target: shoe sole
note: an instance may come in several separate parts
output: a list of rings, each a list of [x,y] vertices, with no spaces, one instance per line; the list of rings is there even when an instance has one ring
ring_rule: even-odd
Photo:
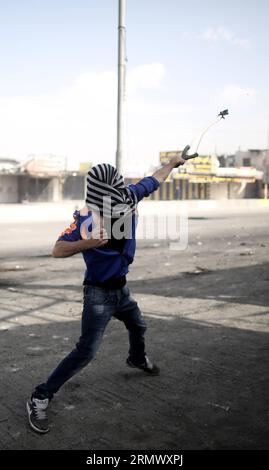
[[[153,372],[145,370],[146,369],[140,369],[147,375],[152,376],[156,376],[160,375],[160,371]]]
[[[49,432],[49,428],[46,430],[42,430],[34,426],[35,425],[31,422],[30,418],[31,412],[28,401],[27,400],[26,407],[28,417],[28,421],[31,428],[32,429],[36,432],[41,434],[45,434],[45,433]]]
[[[142,371],[147,375],[156,376],[160,375],[160,370],[155,372],[151,372],[146,370],[141,367],[136,366],[126,361],[126,364],[131,368],[133,368],[138,369]]]

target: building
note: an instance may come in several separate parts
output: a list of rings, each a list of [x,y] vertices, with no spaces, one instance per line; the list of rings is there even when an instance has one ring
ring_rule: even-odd
[[[246,151],[243,151],[240,150],[235,153],[235,166],[238,167],[253,167],[259,170],[263,171],[266,162],[268,150],[256,149],[250,149]]]
[[[265,172],[246,164],[252,165],[252,158],[259,168],[264,168],[265,151],[249,151],[247,152],[238,152],[234,155],[234,159],[229,159],[230,167],[224,157],[219,160],[211,155],[204,155],[188,161],[184,165],[173,171],[168,180],[162,184],[158,190],[151,195],[149,199],[158,200],[216,199],[232,199],[266,197],[266,184],[262,181]],[[64,156],[48,155],[32,156],[23,164],[19,164],[16,160],[6,159],[0,159],[0,203],[41,202],[56,202],[66,199],[83,200],[86,192],[86,177],[88,169],[91,165],[86,162],[82,162],[77,172],[66,171],[66,160]],[[160,152],[160,163],[164,164],[169,161],[172,156],[178,154],[178,151]],[[140,179],[139,178],[126,178],[126,184],[135,183]],[[238,165],[230,166],[233,161]]]
[[[13,203],[18,202],[18,181],[17,174],[20,168],[20,164],[17,160],[9,158],[0,157],[0,202],[5,203],[9,203],[9,202]]]
[[[269,184],[269,149],[250,149],[246,151],[240,150],[236,152],[235,157],[235,167],[250,167],[255,168],[263,172],[263,183]]]
[[[0,203],[42,202],[57,202],[66,199],[84,199],[86,186],[86,164],[84,171],[70,172],[66,170],[66,158],[62,156],[50,155],[43,155],[39,156],[30,156],[26,162],[20,163],[15,160],[0,158]]]
[[[151,195],[152,199],[170,200],[175,199],[226,199],[249,198],[255,198],[260,197],[263,172],[253,168],[245,168],[223,167],[215,156],[209,155],[204,155],[187,161],[185,165],[180,167],[172,173],[171,178],[166,183],[162,184],[159,190]],[[168,162],[172,156],[179,154],[179,151],[160,152],[160,163],[164,164]]]

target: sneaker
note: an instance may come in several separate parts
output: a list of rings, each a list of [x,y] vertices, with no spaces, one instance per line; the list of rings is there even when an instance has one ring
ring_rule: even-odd
[[[159,367],[150,361],[146,355],[145,357],[145,361],[143,364],[139,365],[134,364],[128,357],[126,361],[126,362],[129,367],[134,368],[138,368],[150,375],[158,375],[160,374],[160,370]]]
[[[44,399],[40,399],[33,397],[27,401],[26,405],[30,427],[35,431],[39,433],[46,433],[49,431],[48,420],[46,414],[46,410],[49,404],[49,398]]]

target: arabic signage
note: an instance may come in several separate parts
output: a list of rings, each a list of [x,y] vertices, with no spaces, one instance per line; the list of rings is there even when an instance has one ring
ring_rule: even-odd
[[[218,159],[214,156],[208,155],[202,155],[192,159],[188,160],[184,166],[185,167],[179,167],[178,172],[196,173],[201,173],[206,174],[215,172],[219,165]],[[170,162],[171,158],[178,156],[182,153],[179,151],[167,151],[165,152],[160,152],[160,164],[164,165]]]
[[[187,160],[186,170],[188,173],[192,173],[192,174],[196,173],[203,174],[214,173],[219,165],[219,163],[216,157],[209,155],[205,155],[207,156],[199,156],[195,158],[188,161]]]
[[[178,173],[173,177],[176,179],[182,179],[187,180],[191,183],[220,183],[224,182],[243,183],[241,182],[250,183],[254,183],[257,179],[253,177],[244,178],[236,177],[223,177],[211,175],[203,175],[195,174],[197,175],[186,173]]]

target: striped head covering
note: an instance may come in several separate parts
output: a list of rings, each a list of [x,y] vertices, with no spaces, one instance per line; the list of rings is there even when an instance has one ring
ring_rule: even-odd
[[[91,209],[97,206],[101,214],[109,217],[114,216],[126,215],[136,208],[137,202],[137,197],[129,188],[125,186],[123,177],[118,172],[116,168],[109,164],[103,163],[95,166],[90,169],[87,176],[87,191],[86,200],[87,206]]]

